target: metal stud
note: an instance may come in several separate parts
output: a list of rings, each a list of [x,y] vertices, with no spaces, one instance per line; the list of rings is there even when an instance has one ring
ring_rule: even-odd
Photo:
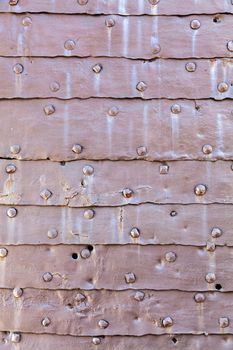
[[[160,174],[168,174],[169,170],[169,166],[167,165],[160,165],[159,170]]]
[[[177,257],[176,253],[172,252],[167,252],[165,255],[165,260],[170,263],[171,262],[175,262]]]
[[[47,104],[44,108],[44,112],[46,115],[50,115],[54,113],[55,112],[55,108],[54,105],[50,104],[48,106]]]
[[[232,40],[228,42],[227,45],[227,49],[232,52],[233,52],[233,40]]]
[[[214,238],[219,238],[222,234],[223,233],[221,229],[217,227],[214,227],[211,232],[211,236]]]
[[[137,291],[134,295],[134,299],[139,302],[144,300],[145,296],[145,293],[141,291]]]
[[[92,209],[88,209],[86,210],[85,210],[83,215],[85,219],[91,220],[90,219],[94,218],[95,214],[95,211]]]
[[[97,337],[93,337],[92,339],[92,343],[95,345],[100,345],[101,343],[101,338]]]
[[[197,67],[196,63],[192,62],[188,62],[185,66],[186,70],[189,72],[195,72]]]
[[[23,65],[18,63],[19,64],[14,65],[13,70],[15,73],[16,74],[22,74],[24,70],[24,69]]]
[[[125,274],[125,281],[127,284],[134,283],[135,283],[136,279],[136,277],[134,273],[130,272],[130,273]]]
[[[219,324],[221,328],[225,328],[228,327],[230,322],[229,323],[229,318],[225,317],[220,317],[218,321]]]
[[[21,334],[19,333],[14,332],[12,333],[11,333],[10,337],[10,341],[13,343],[19,343],[21,340]]]
[[[198,184],[197,186],[196,184],[194,191],[197,196],[203,196],[206,192],[207,191],[207,187],[206,186],[202,184]]]
[[[190,22],[190,27],[194,30],[196,30],[200,28],[201,24],[199,20],[195,19]]]
[[[207,155],[212,153],[213,151],[213,147],[211,145],[207,144],[202,147],[202,152]]]
[[[83,167],[83,173],[85,176],[89,176],[93,175],[94,171],[94,168],[91,166],[89,165],[87,165]]]
[[[10,174],[15,173],[17,169],[15,165],[13,164],[8,164],[5,169],[6,173]]]
[[[1,247],[0,250],[0,258],[5,258],[8,254],[8,250],[5,248]]]
[[[105,329],[109,326],[109,322],[103,319],[102,319],[98,321],[98,324],[99,328],[104,329]]]
[[[41,323],[43,327],[47,327],[51,324],[51,320],[47,317],[43,318],[45,319],[42,319]]]
[[[55,239],[58,235],[58,231],[54,228],[50,228],[52,229],[48,230],[47,235],[49,239]]]
[[[210,252],[214,252],[216,250],[216,246],[214,242],[208,241],[207,240],[206,246],[206,250]]]
[[[32,24],[32,20],[31,17],[27,16],[25,17],[24,17],[22,21],[22,25],[26,27],[30,26]]]
[[[101,64],[97,64],[93,66],[92,69],[96,74],[97,72],[97,74],[101,72],[103,68]]]
[[[41,191],[40,195],[42,199],[47,200],[52,196],[52,192],[50,190],[46,189],[42,190],[44,191]]]
[[[14,6],[18,4],[19,0],[9,0],[9,4],[10,6]]]
[[[108,111],[108,115],[111,116],[116,116],[119,112],[119,111],[118,107],[115,106],[111,107]]]
[[[20,298],[23,294],[23,289],[18,287],[15,287],[13,290],[13,296],[16,298]]]
[[[206,298],[204,294],[200,293],[196,293],[198,294],[195,294],[194,298],[195,302],[199,303],[203,303],[204,302]]]
[[[53,92],[57,92],[60,88],[60,84],[57,82],[55,81],[51,83],[50,86],[50,90]]]
[[[9,207],[11,208],[8,208],[6,214],[7,212],[7,216],[10,218],[12,218],[16,217],[17,213],[17,209],[13,207]]]
[[[152,48],[152,53],[154,54],[158,54],[161,50],[161,46],[158,44],[154,44]]]
[[[86,259],[90,257],[91,255],[91,251],[89,249],[85,248],[81,250],[80,254],[83,259]]]
[[[173,217],[177,216],[177,212],[174,210],[173,209],[170,213],[170,216]]]
[[[216,277],[214,273],[208,273],[205,278],[206,282],[209,283],[214,283],[216,281]]]
[[[10,146],[10,152],[13,154],[18,154],[21,150],[21,149],[20,145],[14,145]]]
[[[74,40],[70,39],[68,40],[66,40],[64,44],[64,47],[65,49],[70,51],[75,49],[76,44]]]
[[[224,82],[220,82],[222,83],[219,83],[217,89],[218,87],[218,91],[221,93],[225,93],[224,92],[228,91],[229,87],[228,83]]]
[[[171,107],[171,112],[174,114],[179,114],[181,111],[181,106],[178,104],[173,104]]]
[[[165,327],[171,327],[173,324],[173,319],[172,318],[168,316],[169,317],[165,317],[162,321],[162,326]]]
[[[140,156],[146,156],[147,152],[148,154],[147,147],[143,146],[141,146],[137,148],[137,154]]]
[[[49,282],[52,281],[53,277],[53,275],[49,272],[47,272],[43,274],[43,279],[45,282]]]
[[[72,150],[74,153],[79,154],[82,152],[83,148],[80,144],[75,144],[74,146],[73,144]]]
[[[141,81],[136,85],[136,89],[141,92],[144,92],[147,88],[147,84],[145,82]]]
[[[137,228],[135,227],[131,229],[130,233],[131,237],[135,239],[138,238],[139,238],[140,234],[140,230]]]
[[[77,0],[78,4],[81,5],[86,5],[88,2],[88,0]]]
[[[126,198],[131,198],[133,195],[133,190],[129,189],[130,188],[125,188],[124,190],[123,188],[122,195]]]
[[[112,18],[107,18],[105,21],[105,25],[110,28],[114,26],[115,24],[115,20]]]
[[[83,302],[86,298],[86,296],[85,295],[81,293],[77,293],[76,297],[75,298],[76,301],[79,302]]]
[[[149,0],[149,3],[152,5],[157,5],[158,4],[160,0]]]

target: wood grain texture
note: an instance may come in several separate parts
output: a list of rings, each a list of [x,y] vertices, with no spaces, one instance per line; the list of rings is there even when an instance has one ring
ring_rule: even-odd
[[[181,203],[185,204],[194,203],[233,203],[233,179],[232,162],[228,161],[208,162],[188,161],[168,162],[168,174],[160,174],[160,163],[143,161],[85,161],[67,162],[64,167],[59,163],[44,161],[13,161],[17,169],[14,174],[5,174],[5,168],[10,162],[6,160],[2,160],[0,164],[0,172],[2,176],[0,182],[1,188],[0,203],[10,205],[18,204],[25,205],[64,205],[73,207],[92,206],[115,206],[144,203],[148,202],[165,204],[172,203]],[[205,195],[199,196],[195,195],[194,190],[197,184],[204,184],[207,190]],[[42,196],[45,190],[49,190],[50,197],[46,199]],[[126,188],[131,190],[128,197],[123,195]],[[90,175],[84,175],[87,168],[94,172]]]
[[[202,23],[199,30],[191,29],[190,24],[197,16],[180,17],[156,16],[131,16],[127,17],[119,16],[79,16],[44,14],[30,14],[31,23],[24,24],[28,19],[28,15],[0,14],[0,22],[4,24],[4,31],[0,31],[0,39],[1,43],[0,56],[48,56],[52,57],[59,56],[102,56],[136,58],[151,59],[155,57],[170,58],[182,58],[199,57],[203,58],[224,57],[232,57],[232,53],[227,50],[227,44],[232,38],[231,27],[232,15],[224,15],[218,16],[218,22],[214,22],[216,16],[198,16],[198,20]],[[76,45],[70,51],[65,48],[66,40],[73,40]],[[114,27],[107,27],[104,22],[110,18],[115,21]],[[162,50],[157,54],[154,49],[158,43]],[[137,39],[135,46],[135,34]],[[213,46],[213,36],[215,42]]]
[[[49,159],[56,161],[64,161],[78,159],[109,159],[113,160],[126,159],[166,160],[189,159],[204,160],[233,159],[233,148],[228,140],[232,140],[233,126],[233,112],[231,100],[221,101],[203,100],[197,101],[177,100],[173,101],[165,100],[157,100],[149,101],[104,99],[74,100],[62,101],[55,99],[35,100],[0,100],[0,112],[2,120],[0,158],[13,158],[30,160]],[[15,155],[10,153],[10,146],[14,144],[21,144],[21,152]],[[208,156],[202,152],[204,144],[210,144],[214,150]],[[83,150],[79,155],[72,152],[73,144],[82,144]],[[54,106],[55,112],[48,117],[43,110],[48,106]],[[178,115],[171,112],[172,105],[180,105],[181,111]],[[138,156],[138,149],[142,146],[146,147],[147,153],[143,156]],[[113,107],[118,112],[116,116],[110,116],[109,112]]]
[[[87,5],[78,5],[76,0],[55,0],[51,2],[51,0],[43,0],[43,4],[40,0],[19,0],[18,6],[9,6],[9,0],[2,0],[0,4],[0,12],[34,12],[71,13],[110,14],[115,13],[124,15],[135,14],[139,15],[144,14],[154,15],[161,14],[171,15],[169,14],[185,15],[194,13],[199,14],[205,13],[209,14],[213,14],[221,12],[226,13],[226,12],[233,13],[232,3],[228,0],[210,0],[200,1],[190,0],[185,2],[182,0],[161,0],[157,5],[153,6],[150,4],[148,0],[107,0],[107,4],[105,0],[89,0]]]
[[[189,99],[214,98],[219,100],[233,97],[233,87],[231,86],[232,64],[232,59],[192,60],[179,60],[159,59],[151,62],[118,58],[95,58],[81,59],[72,57],[68,58],[6,58],[0,57],[0,74],[4,83],[0,87],[0,97],[5,98],[56,97],[66,99],[77,97],[83,98],[96,97],[133,98],[137,97],[145,99],[158,98],[185,98]],[[197,68],[195,72],[188,72],[185,67],[188,62],[196,63]],[[217,86],[222,82],[228,83],[228,90],[223,93],[219,92]],[[15,64],[21,64],[24,68],[22,74],[16,74],[13,69]],[[147,87],[144,92],[138,91],[137,88],[139,82],[143,82]],[[51,86],[55,81],[61,86],[57,92],[51,91]],[[93,69],[97,64],[101,65],[102,69],[100,73],[95,73]]]
[[[233,283],[230,277],[233,266],[233,257],[232,248],[226,247],[218,247],[215,252],[209,252],[203,247],[186,247],[173,245],[159,246],[138,246],[133,245],[105,246],[97,245],[93,247],[70,245],[61,245],[55,246],[42,245],[38,246],[8,246],[8,255],[0,260],[0,288],[12,288],[16,286],[46,289],[73,289],[77,288],[92,289],[112,289],[119,290],[144,288],[162,290],[174,289],[191,291],[200,290],[215,290],[215,284],[219,283],[225,291],[233,291]],[[175,253],[177,258],[174,262],[168,262],[164,256],[169,252]],[[212,283],[205,282],[207,273],[215,273],[217,279]],[[53,275],[53,279],[48,282],[43,281],[43,277],[48,271]],[[134,274],[136,279],[134,283],[126,283],[128,274]],[[82,258],[84,249],[90,249],[90,258]]]
[[[158,292],[151,290],[142,290],[145,296],[143,301],[138,301],[134,299],[136,292],[131,290],[120,292],[104,290],[100,291],[82,292],[86,299],[82,301],[77,300],[78,291],[46,291],[25,289],[22,298],[15,300],[10,291],[2,289],[0,293],[2,302],[0,308],[3,316],[0,321],[0,330],[6,330],[11,329],[25,332],[59,334],[67,334],[83,336],[112,335],[135,335],[139,336],[147,334],[178,334],[183,333],[190,334],[201,334],[205,333],[214,334],[233,334],[232,315],[232,293],[206,293],[204,303],[196,303],[194,299],[195,293],[189,293],[173,291],[163,292]],[[168,316],[173,319],[173,326],[166,328],[161,326],[161,320]],[[230,325],[224,329],[219,326],[220,317],[229,317]],[[109,321],[109,326],[105,329],[99,329],[98,322],[101,318]],[[52,321],[48,327],[43,327],[41,322],[46,316]],[[20,308],[20,321],[17,317]]]
[[[115,208],[111,207],[94,207],[95,216],[91,219],[85,219],[85,209],[79,208],[73,208],[20,206],[16,207],[18,213],[15,218],[9,218],[6,213],[8,207],[0,206],[0,222],[1,244],[8,245],[31,244],[105,244],[138,244],[142,245],[153,244],[178,244],[185,245],[206,246],[207,241],[213,242],[217,245],[224,245],[233,246],[233,237],[232,233],[233,229],[232,205],[163,205],[143,204],[145,205],[119,207]],[[216,239],[212,237],[211,232],[214,227],[219,227],[222,231],[222,235]],[[130,234],[131,230],[136,227],[140,230],[140,234],[139,238],[132,238]],[[56,230],[58,235],[54,238],[49,238],[47,233],[52,230]]]

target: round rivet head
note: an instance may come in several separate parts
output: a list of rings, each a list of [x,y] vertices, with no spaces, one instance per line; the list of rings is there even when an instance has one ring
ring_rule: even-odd
[[[0,247],[0,258],[5,258],[8,254],[8,250],[6,248]]]
[[[219,324],[221,328],[225,328],[228,327],[230,322],[229,323],[229,318],[225,317],[220,317],[218,321]]]
[[[13,296],[16,298],[20,298],[23,294],[23,289],[18,287],[15,287],[13,290]]]
[[[130,236],[135,239],[139,238],[140,234],[140,230],[138,228],[134,227],[135,228],[132,228],[130,232]]]
[[[50,90],[53,92],[57,92],[60,88],[60,84],[57,82],[55,81],[51,83],[50,86]]]
[[[87,164],[84,168],[83,166],[83,173],[85,176],[89,176],[93,175],[94,171],[94,168],[92,166],[88,165]]]
[[[103,319],[102,319],[98,321],[98,324],[99,328],[104,329],[105,329],[109,326],[109,322]]]
[[[119,108],[115,106],[111,107],[108,111],[108,115],[111,116],[116,116],[119,112]]]
[[[165,260],[170,263],[173,262],[175,262],[177,257],[176,253],[172,252],[167,252],[165,255]]]
[[[89,249],[85,248],[81,250],[80,254],[83,259],[88,259],[91,255],[91,251]]]
[[[41,191],[40,195],[42,199],[47,200],[52,196],[52,192],[50,190],[46,189],[42,190],[44,191]]]
[[[212,153],[213,151],[213,147],[211,145],[207,144],[202,147],[202,152],[207,155]]]
[[[10,6],[14,6],[18,4],[19,0],[9,0],[9,4]]]
[[[12,334],[11,332],[10,339],[12,343],[19,343],[21,340],[21,334],[19,333],[13,332]]]
[[[81,5],[86,5],[88,2],[88,0],[77,0],[78,4]]]
[[[206,186],[202,184],[199,184],[195,186],[194,191],[195,195],[199,196],[203,196],[206,192],[207,191],[207,187]]]
[[[174,210],[173,209],[170,213],[170,216],[173,217],[177,216],[177,212]]]
[[[125,282],[128,284],[135,283],[136,279],[136,277],[134,273],[130,272],[130,273],[125,274]]]
[[[32,20],[31,17],[27,16],[25,17],[24,17],[22,21],[22,25],[26,27],[31,25],[32,24]]]
[[[78,302],[83,302],[86,298],[86,296],[85,295],[81,293],[77,293],[76,297],[75,295],[75,300]]]
[[[154,44],[152,47],[152,53],[154,54],[158,54],[161,50],[161,46],[158,44]]]
[[[70,39],[68,40],[66,40],[64,44],[64,48],[67,50],[71,50],[70,51],[75,49],[76,44],[74,40]]]
[[[213,238],[217,238],[221,236],[223,232],[222,231],[220,228],[216,227],[214,227],[211,231],[211,235]]]
[[[130,188],[125,188],[124,190],[123,188],[122,195],[126,198],[131,198],[133,195],[133,190],[129,189]]]
[[[141,291],[137,291],[134,295],[134,299],[139,302],[144,300],[145,296],[145,293]]]
[[[179,114],[181,111],[181,106],[178,104],[173,104],[171,107],[171,112],[174,114]]]
[[[224,82],[222,82],[218,84],[217,88],[220,93],[223,93],[228,91],[229,87],[228,83]]]
[[[195,302],[198,303],[203,303],[204,302],[206,298],[204,294],[200,293],[196,293],[194,297]]]
[[[214,242],[208,241],[207,240],[206,246],[206,250],[210,252],[214,252],[216,250],[216,246]]]
[[[19,64],[14,65],[13,70],[15,74],[22,74],[24,70],[24,69],[23,65],[18,63]]]
[[[13,218],[16,217],[17,213],[17,209],[13,207],[11,207],[7,209],[7,215],[9,218]]]
[[[168,316],[169,317],[165,317],[162,321],[162,326],[165,327],[171,327],[173,324],[173,319],[172,318]]]
[[[95,345],[100,345],[101,343],[101,338],[97,337],[93,337],[92,339],[92,343]]]
[[[114,26],[115,24],[115,20],[112,18],[107,18],[105,21],[105,25],[110,28]]]
[[[233,40],[232,40],[228,42],[227,45],[227,49],[231,52],[233,52]]]
[[[43,279],[45,282],[49,282],[52,281],[53,277],[53,275],[49,272],[47,272],[43,274]]]
[[[158,4],[160,0],[149,0],[149,3],[152,5],[157,5]]]
[[[52,229],[48,230],[47,235],[49,239],[55,239],[58,235],[58,231],[54,228],[50,228]]]
[[[47,317],[43,318],[45,319],[42,319],[41,323],[43,327],[47,327],[51,324],[51,320]]]
[[[92,69],[96,74],[97,72],[97,74],[101,72],[103,68],[101,64],[97,64],[93,66]]]
[[[163,175],[168,174],[169,170],[169,166],[164,164],[162,165],[160,165],[159,169],[159,173]]]
[[[94,218],[95,214],[95,211],[92,209],[88,209],[86,210],[85,210],[83,215],[85,219],[91,220],[90,219]]]
[[[196,64],[197,63],[192,62],[188,62],[185,66],[186,70],[189,72],[195,72],[197,67]]]
[[[54,113],[55,112],[55,108],[54,105],[50,104],[48,106],[47,104],[44,108],[44,112],[46,115],[50,115]]]
[[[205,278],[206,282],[209,283],[214,283],[216,281],[216,277],[214,273],[208,273]]]
[[[15,165],[13,164],[8,164],[5,169],[6,173],[10,174],[15,173],[17,169]]]
[[[190,27],[194,30],[196,30],[200,28],[201,24],[199,20],[195,19],[190,22]]]
[[[83,148],[80,144],[75,144],[74,146],[73,144],[72,150],[74,153],[79,154],[82,152]]]
[[[141,81],[136,85],[136,89],[141,92],[144,92],[147,88],[147,84],[145,82]]]
[[[10,152],[13,154],[18,154],[21,150],[21,149],[20,145],[14,145],[10,146]]]
[[[137,148],[137,152],[138,156],[146,156],[148,152],[147,147],[143,146],[141,146]]]

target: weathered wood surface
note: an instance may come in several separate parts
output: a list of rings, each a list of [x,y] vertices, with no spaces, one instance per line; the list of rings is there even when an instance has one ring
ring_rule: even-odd
[[[161,163],[143,161],[83,161],[67,162],[64,167],[58,162],[38,161],[13,161],[17,169],[13,174],[5,174],[5,167],[11,162],[3,159],[0,164],[1,182],[0,203],[10,205],[18,204],[25,205],[64,205],[77,207],[84,206],[116,206],[149,202],[162,204],[171,203],[233,203],[233,179],[232,162],[228,161],[208,162],[198,161],[172,162],[168,163],[168,174],[160,174]],[[194,191],[195,187],[200,184],[205,185],[207,189],[205,195],[197,196]]]
[[[231,321],[233,317],[232,307],[233,303],[232,293],[206,293],[204,303],[196,303],[194,299],[194,293],[176,292],[178,291],[159,292],[151,290],[143,290],[145,296],[143,301],[138,301],[133,298],[137,292],[131,290],[122,292],[110,291],[101,291],[81,292],[87,298],[81,302],[77,300],[79,291],[47,291],[26,289],[21,299],[15,300],[10,290],[1,290],[0,294],[2,302],[0,309],[5,318],[0,320],[0,330],[6,330],[11,329],[25,332],[67,334],[83,336],[111,335],[135,335],[139,336],[147,334],[163,334],[168,332],[172,334],[188,333],[198,334],[209,333],[216,334],[233,333],[233,326],[232,321],[227,328],[221,328],[219,324],[219,318],[226,317]],[[173,326],[166,328],[161,326],[161,320],[168,316],[173,319]],[[105,330],[98,328],[98,322],[101,318],[109,322],[109,326]],[[51,322],[47,327],[43,327],[41,322],[47,316]],[[17,317],[20,309],[20,319]]]
[[[107,2],[104,0],[89,0],[86,5],[79,5],[76,0],[66,0],[65,2],[62,0],[43,0],[43,2],[40,0],[19,0],[18,5],[16,6],[9,6],[9,0],[2,0],[0,4],[0,12],[35,12],[68,13],[101,14],[103,13],[108,14],[117,13],[115,14],[127,15],[138,14],[136,15],[147,14],[152,15],[163,14],[167,15],[174,14],[180,15],[195,14],[200,14],[205,13],[210,14],[221,13],[233,13],[233,7],[230,0],[207,0],[203,1],[191,0],[187,1],[181,0],[161,0],[158,4],[153,6],[148,0],[108,0]]]
[[[191,16],[187,17],[147,16],[131,16],[127,17],[119,16],[78,16],[42,14],[26,15],[0,14],[0,23],[4,23],[4,30],[0,32],[0,39],[1,43],[0,52],[1,56],[75,56],[85,57],[90,56],[101,56],[139,58],[151,59],[155,57],[170,58],[182,58],[199,57],[203,58],[222,57],[232,57],[232,53],[227,48],[228,41],[232,40],[231,26],[232,22],[232,15],[224,15],[218,16],[218,22],[214,22],[215,17],[205,16],[197,16],[202,26],[197,30],[193,30],[190,26],[191,21],[197,17]],[[110,18],[115,21],[115,26],[107,27],[104,22]],[[66,40],[72,40],[72,50],[66,50]],[[161,49],[159,53],[155,49],[159,43]],[[137,39],[135,45],[135,35]],[[213,46],[213,36],[215,42]]]
[[[138,159],[157,160],[198,159],[202,160],[233,159],[233,150],[232,143],[227,141],[232,139],[233,129],[233,110],[231,100],[224,101],[202,100],[198,101],[178,100],[173,101],[165,100],[143,101],[137,100],[96,99],[63,101],[55,99],[35,100],[0,100],[1,128],[1,135],[0,158],[33,159],[49,159],[57,161],[63,161],[77,159]],[[14,144],[21,144],[21,152],[15,155],[10,153],[10,146]],[[82,144],[83,149],[80,154],[75,154],[72,150],[73,144]],[[206,144],[210,144],[213,150],[211,154],[205,155],[202,148]],[[44,108],[54,105],[55,111],[52,115],[45,115]],[[172,113],[171,107],[178,104],[182,111],[178,114]],[[142,146],[146,147],[146,155],[138,155],[138,149]],[[117,112],[116,117],[108,114],[114,107]]]
[[[31,244],[137,244],[145,245],[150,244],[178,244],[185,245],[206,246],[207,242],[213,242],[217,245],[224,245],[233,246],[233,226],[232,205],[161,205],[146,204],[138,206],[110,207],[92,208],[95,214],[92,219],[85,218],[86,210],[81,208],[71,208],[20,206],[16,207],[18,215],[14,218],[9,218],[6,214],[8,207],[0,206],[0,222],[1,244],[8,245]],[[212,237],[212,229],[216,227],[222,229],[222,235],[217,238]],[[135,238],[131,237],[130,232],[135,227],[139,228],[140,234],[139,238]],[[54,239],[49,237],[51,232],[56,232]]]
[[[221,285],[224,291],[233,291],[233,282],[231,276],[233,265],[233,249],[228,247],[217,247],[216,252],[209,252],[205,248],[176,246],[177,245],[155,246],[126,245],[122,246],[107,246],[99,245],[93,246],[61,245],[55,246],[42,245],[38,246],[7,246],[8,255],[0,260],[0,288],[12,288],[16,286],[46,289],[72,289],[76,288],[93,289],[113,289],[118,290],[144,288],[162,290],[174,289],[191,291],[200,290],[215,290],[216,283]],[[165,255],[170,252],[176,253],[176,259],[173,263],[167,261]],[[207,284],[206,275],[210,273],[215,273],[215,281]],[[42,277],[48,272],[53,276],[52,280],[45,282]],[[131,273],[136,278],[135,282],[127,283],[127,277],[132,278]],[[90,258],[83,258],[88,249],[90,250]]]
[[[93,58],[81,59],[73,57],[67,58],[12,58],[0,57],[0,74],[4,83],[0,87],[0,98],[12,98],[16,97],[25,98],[35,97],[39,98],[48,97],[58,97],[64,99],[76,97],[84,98],[97,97],[131,98],[140,97],[145,99],[156,98],[185,98],[189,99],[214,98],[219,100],[233,97],[233,89],[231,85],[233,61],[230,59],[215,59],[209,60],[205,59],[197,60],[193,59],[185,60],[159,59],[151,62],[146,60],[146,62],[121,58]],[[14,64],[20,64],[25,68],[21,74],[14,73]],[[186,70],[186,63],[196,63],[196,71],[190,72]],[[226,83],[228,88],[226,92],[218,92],[218,85],[223,82]],[[94,73],[93,68],[97,65],[103,69],[98,73]],[[55,82],[57,91],[51,91],[51,83],[54,90],[54,82]],[[143,82],[143,92],[137,90],[140,81],[139,90]],[[22,67],[16,66],[16,72],[22,70]]]

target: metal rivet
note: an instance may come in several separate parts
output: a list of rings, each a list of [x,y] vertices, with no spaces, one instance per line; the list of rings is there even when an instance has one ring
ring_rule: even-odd
[[[161,50],[161,46],[158,44],[154,44],[152,48],[152,53],[154,54],[158,54]]]
[[[137,148],[137,154],[140,156],[145,156],[148,152],[147,147],[143,146],[141,146]]]
[[[207,190],[207,187],[206,186],[202,184],[198,184],[197,186],[196,184],[194,191],[197,196],[201,196],[205,194]]]
[[[205,154],[211,154],[213,151],[213,147],[211,145],[207,144],[202,147],[202,152]]]
[[[172,252],[167,252],[165,255],[165,260],[170,263],[171,262],[175,262],[177,257],[176,253]]]
[[[42,190],[44,191],[41,191],[40,195],[42,199],[47,200],[52,196],[52,192],[50,190],[46,189]]]
[[[14,145],[10,146],[10,152],[13,154],[18,154],[21,150],[21,149],[20,145]]]
[[[214,252],[216,250],[216,246],[214,242],[208,241],[207,240],[206,246],[206,250],[210,252]]]
[[[214,238],[217,238],[221,236],[223,232],[222,231],[220,228],[216,227],[214,227],[211,232],[211,236]]]
[[[16,332],[12,333],[11,332],[10,339],[12,343],[19,343],[21,340],[21,334],[19,333],[14,333]]]
[[[115,24],[115,20],[112,18],[107,18],[105,21],[105,25],[108,27],[113,27]]]
[[[19,0],[9,0],[9,4],[10,6],[14,6],[18,4]]]
[[[189,72],[195,72],[197,67],[196,63],[192,62],[188,62],[185,66],[186,70]]]
[[[47,104],[44,108],[44,112],[46,115],[50,115],[54,113],[55,112],[55,108],[54,105],[50,104],[48,106]]]
[[[31,17],[27,16],[23,18],[22,23],[23,26],[30,26],[32,24],[32,20]]]
[[[76,297],[75,295],[75,300],[78,302],[83,302],[86,298],[86,296],[85,295],[81,293],[77,293]]]
[[[8,250],[7,249],[2,247],[1,249],[0,247],[0,258],[5,258],[8,254]]]
[[[152,5],[157,5],[158,4],[160,0],[149,0],[149,3]]]
[[[75,144],[74,146],[73,144],[72,150],[74,153],[79,154],[82,152],[83,148],[80,144]]]
[[[98,324],[99,328],[104,329],[105,329],[109,326],[109,322],[103,319],[102,319],[98,321]]]
[[[74,50],[76,45],[75,41],[71,39],[67,40],[66,40],[64,44],[64,48],[67,50]]]
[[[174,217],[177,216],[177,212],[174,210],[170,212],[170,216]]]
[[[141,92],[144,92],[147,88],[147,84],[144,82],[143,81],[139,82],[136,86],[136,89]]]
[[[18,287],[15,287],[13,290],[13,296],[16,298],[20,298],[23,294],[23,289]]]
[[[86,210],[85,210],[83,215],[85,219],[90,219],[94,218],[95,214],[95,211],[92,209],[88,209]]]
[[[50,228],[52,229],[48,230],[47,235],[49,239],[55,239],[58,235],[58,231],[54,228]]]
[[[60,88],[60,84],[59,83],[55,81],[56,82],[52,82],[50,85],[50,90],[53,92],[57,92]]]
[[[23,65],[18,63],[19,64],[14,65],[13,70],[16,74],[22,74],[24,70],[24,69]]]
[[[168,174],[169,170],[169,166],[167,165],[160,165],[159,170],[160,174]]]
[[[123,188],[122,194],[125,198],[129,198],[133,196],[133,190],[129,189],[130,188],[125,188],[124,190]]]
[[[222,93],[226,92],[229,88],[229,87],[228,83],[224,82],[222,82],[218,84],[218,88],[217,86],[219,92]]]
[[[53,277],[53,275],[49,272],[47,272],[43,274],[43,279],[45,282],[49,282],[52,281]]]
[[[212,283],[216,281],[216,277],[214,273],[208,273],[205,278],[206,282],[208,283]]]
[[[229,323],[229,318],[225,317],[220,317],[218,321],[219,324],[221,328],[225,328],[228,327],[230,322]]]
[[[92,166],[88,165],[84,166],[86,167],[83,167],[83,174],[86,176],[91,176],[94,172],[94,168]]]
[[[172,318],[168,316],[169,317],[165,317],[162,321],[162,326],[165,327],[171,327],[173,324],[173,319]]]
[[[118,107],[115,106],[111,107],[108,111],[108,115],[111,116],[116,116],[119,112],[119,111]]]
[[[181,111],[181,106],[178,104],[173,104],[171,107],[171,112],[174,114],[179,114]]]
[[[127,284],[134,283],[135,283],[136,279],[136,277],[134,273],[130,272],[130,273],[125,274],[125,281]]]
[[[7,215],[9,218],[13,218],[16,217],[17,213],[17,209],[13,207],[11,207],[7,209]]]
[[[227,49],[232,52],[233,52],[233,40],[232,40],[228,42],[227,45]]]
[[[51,321],[48,317],[45,317],[41,322],[42,326],[47,327],[50,325]]]
[[[81,5],[86,5],[88,2],[88,0],[77,0],[78,4]]]
[[[204,294],[200,293],[196,293],[198,294],[195,294],[194,298],[195,302],[200,303],[204,302],[206,298]]]
[[[103,68],[101,64],[97,64],[93,66],[92,69],[94,72],[98,74],[99,73],[100,73]]]
[[[196,19],[192,20],[190,23],[190,27],[195,30],[199,29],[201,25],[200,21]]]
[[[98,345],[101,344],[101,338],[97,337],[93,337],[95,338],[92,338],[92,342],[94,345]]]
[[[91,251],[89,249],[85,248],[81,250],[80,254],[83,259],[86,259],[90,257],[91,255]]]
[[[134,299],[137,301],[139,301],[139,302],[144,300],[145,296],[145,293],[141,291],[137,291],[134,295]]]
[[[15,173],[17,169],[15,165],[13,164],[8,164],[5,169],[6,173],[10,174]]]
[[[135,227],[131,229],[130,233],[131,237],[135,239],[138,238],[139,238],[140,234],[140,230],[137,228]]]

